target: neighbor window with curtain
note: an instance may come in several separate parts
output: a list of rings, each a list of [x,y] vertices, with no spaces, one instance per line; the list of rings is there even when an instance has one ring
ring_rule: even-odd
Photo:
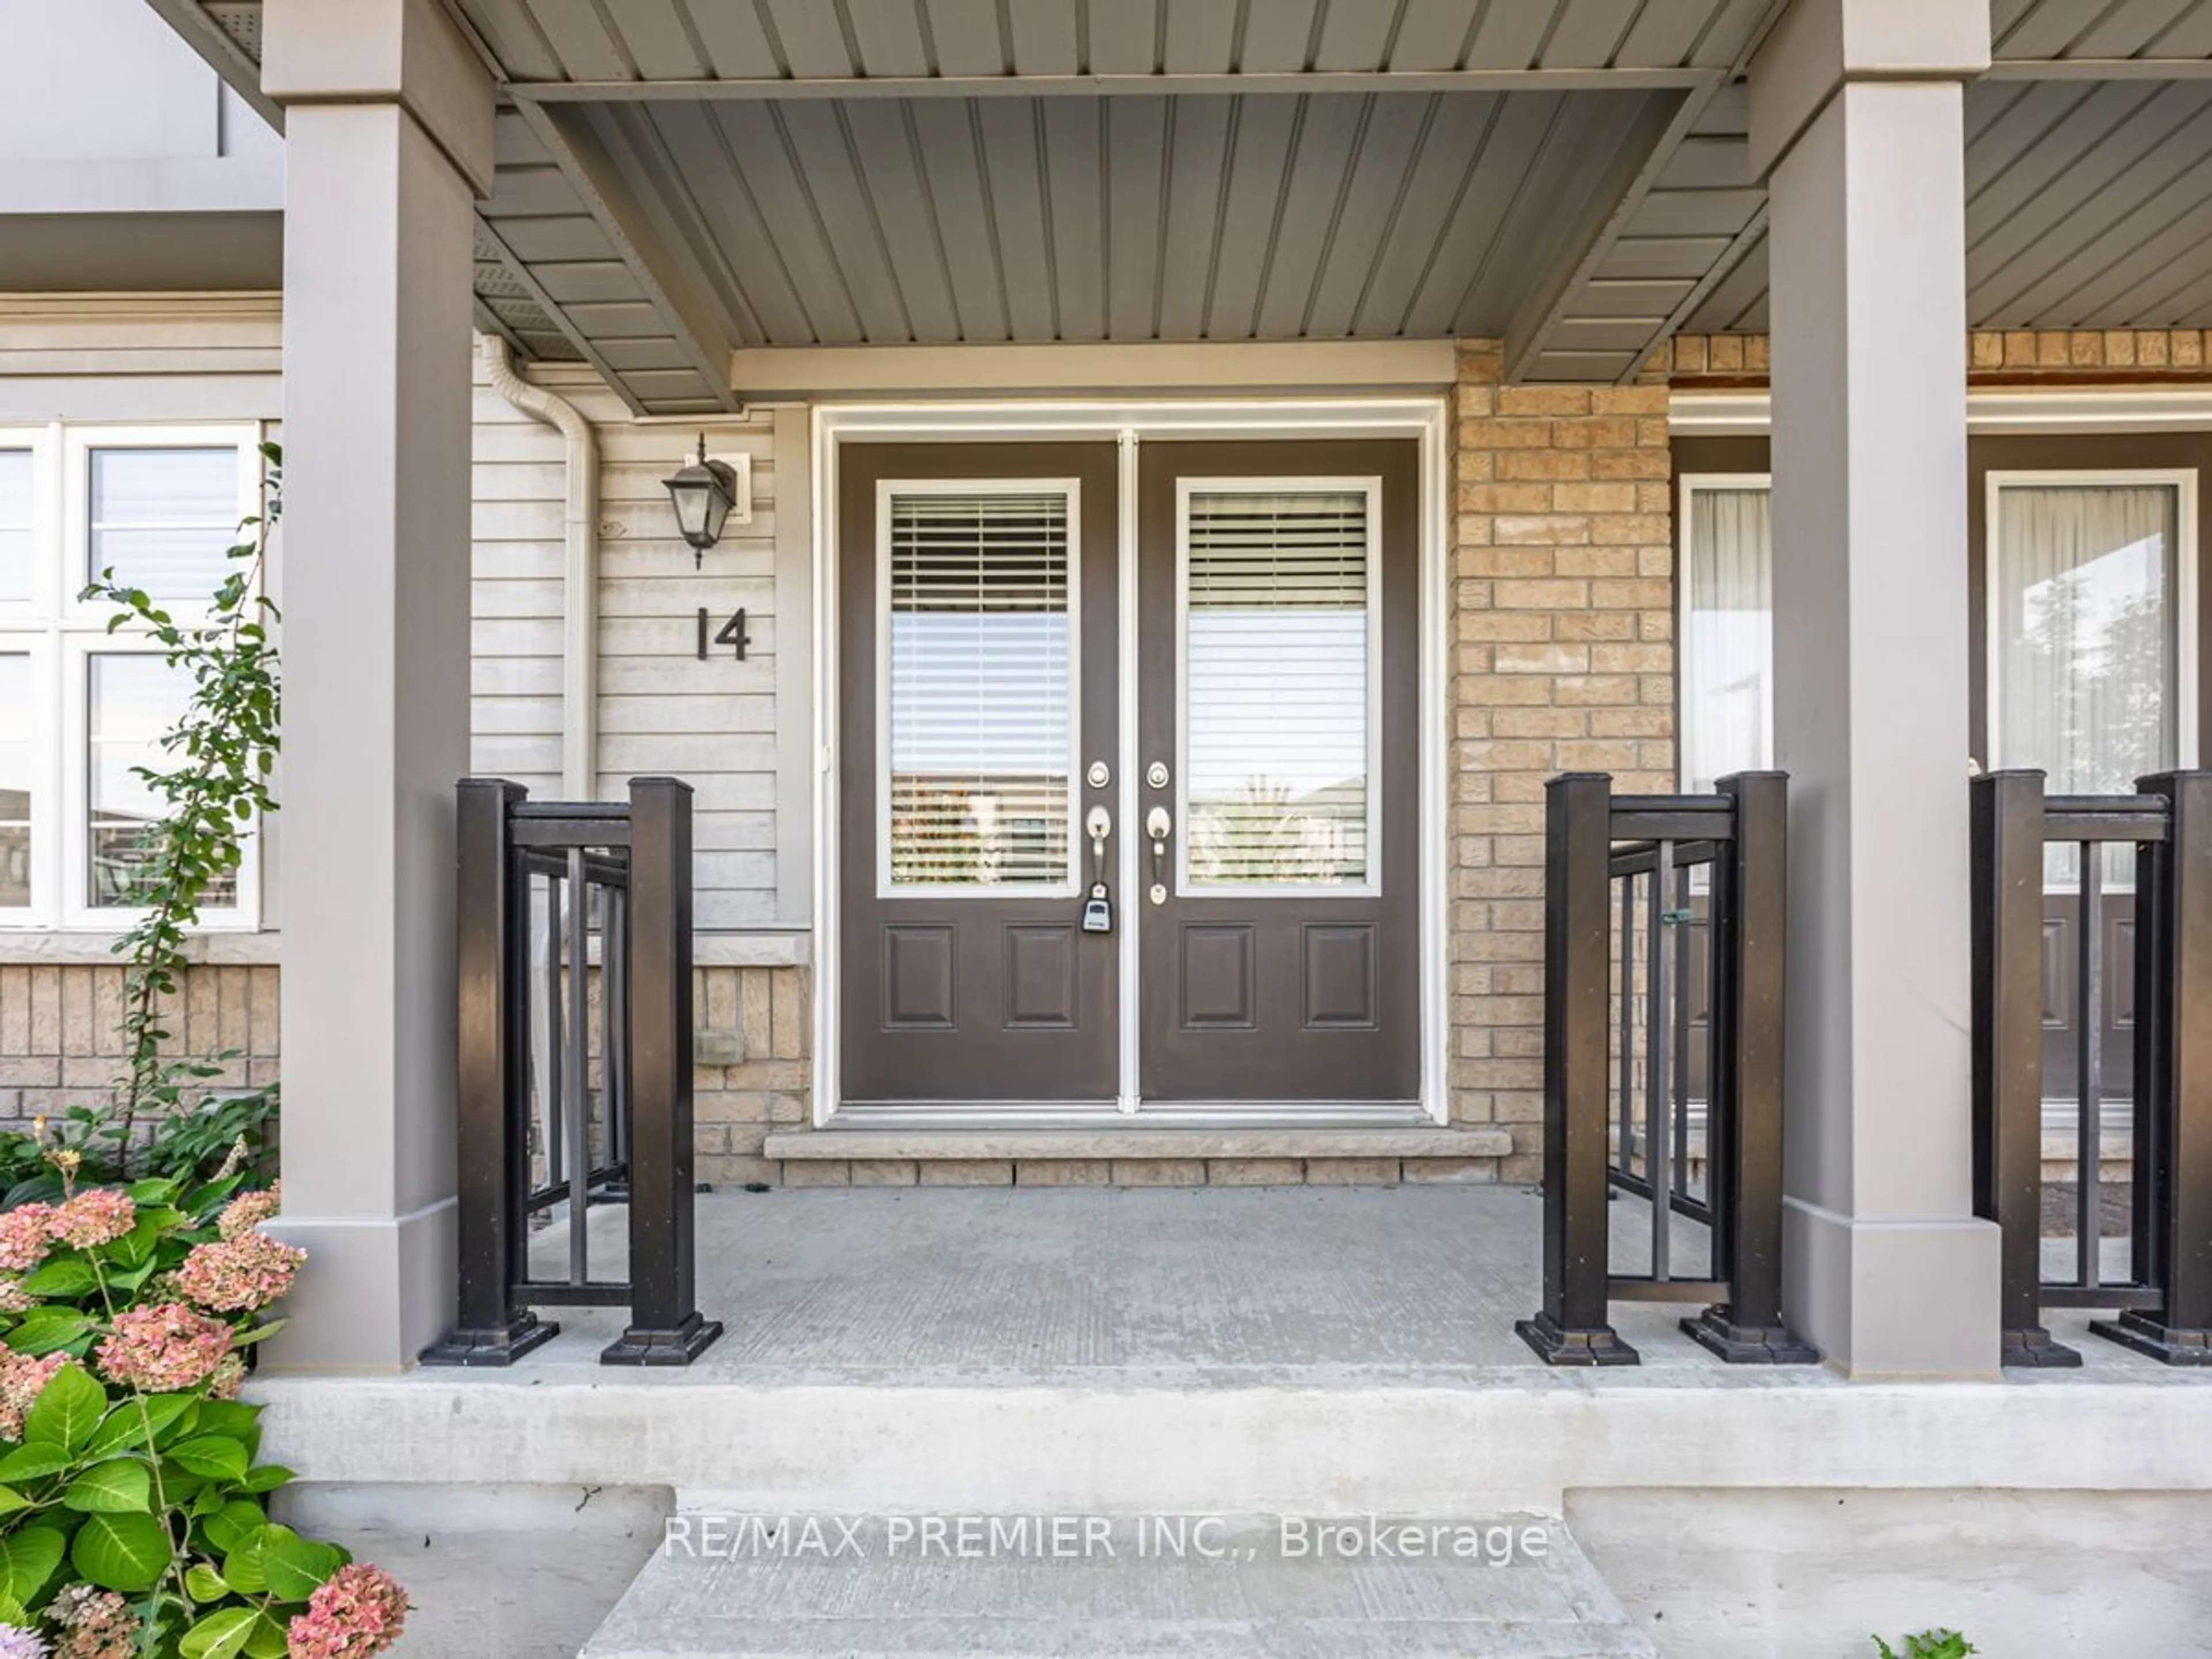
[[[1684,788],[1693,793],[1710,793],[1719,777],[1772,765],[1771,495],[1764,479],[1686,480],[1686,508],[1681,572],[1684,591],[1681,651],[1681,777]]]
[[[2180,483],[2000,477],[1994,482],[1989,579],[1993,672],[1992,761],[1996,767],[2041,769],[2052,794],[2132,793],[2137,778],[2182,764],[2180,675],[2182,611],[2179,602]],[[2049,878],[2069,886],[2078,877],[2075,848],[2050,848]],[[2108,851],[2107,878],[2124,881],[2132,869],[2131,848]]]
[[[152,828],[163,806],[136,769],[175,764],[159,742],[185,707],[190,681],[132,629],[108,632],[114,606],[81,595],[106,569],[187,623],[234,568],[226,551],[242,539],[240,520],[258,511],[256,427],[122,428],[52,424],[0,430],[0,927],[115,929],[143,903]],[[255,922],[252,852],[244,872],[216,878],[202,904],[204,925],[252,926]]]

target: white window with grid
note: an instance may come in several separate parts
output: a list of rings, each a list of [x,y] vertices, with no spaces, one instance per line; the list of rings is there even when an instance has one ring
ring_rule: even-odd
[[[85,591],[105,576],[140,590],[180,621],[190,622],[234,568],[227,550],[244,539],[239,521],[260,510],[260,430],[253,425],[116,427],[57,425],[0,428],[0,929],[120,931],[137,917],[150,849],[149,830],[163,808],[137,769],[173,765],[159,742],[182,711],[189,684],[154,642],[130,629],[108,631],[116,607]],[[258,848],[250,836],[241,869],[212,884],[202,906],[203,927],[249,929],[258,923]]]

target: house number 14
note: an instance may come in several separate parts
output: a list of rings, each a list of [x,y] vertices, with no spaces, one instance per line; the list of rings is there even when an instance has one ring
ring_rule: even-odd
[[[735,660],[744,661],[750,641],[746,630],[746,611],[743,609],[737,610],[709,639],[710,617],[708,609],[702,608],[697,611],[697,656],[700,660],[708,659],[710,644],[732,647]]]

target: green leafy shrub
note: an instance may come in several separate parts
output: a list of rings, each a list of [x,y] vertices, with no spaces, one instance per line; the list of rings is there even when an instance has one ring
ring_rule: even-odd
[[[388,1575],[269,1519],[264,1499],[292,1477],[283,1467],[258,1462],[259,1408],[235,1398],[251,1348],[279,1328],[264,1314],[289,1286],[305,1255],[258,1231],[277,1203],[275,1192],[241,1192],[236,1176],[191,1185],[173,1177],[144,1178],[124,1188],[81,1186],[77,1155],[61,1148],[49,1154],[60,1183],[58,1204],[19,1203],[0,1218],[0,1657],[215,1659],[367,1659],[397,1639],[407,1603]]]
[[[1960,1633],[1945,1628],[1906,1635],[1905,1647],[1901,1653],[1879,1636],[1874,1638],[1881,1659],[1966,1659],[1979,1651]]]
[[[188,1186],[240,1171],[246,1185],[259,1185],[278,1112],[277,1091],[271,1088],[185,1099],[153,1120],[151,1129],[137,1147],[134,1165],[145,1175],[171,1177]],[[78,1104],[53,1117],[39,1119],[34,1133],[0,1135],[0,1209],[31,1201],[52,1202],[62,1192],[63,1179],[48,1158],[52,1151],[67,1151],[80,1159],[76,1179],[86,1184],[118,1184],[125,1176],[118,1152],[119,1126],[111,1111]],[[188,1068],[204,1076],[219,1075],[219,1065]]]

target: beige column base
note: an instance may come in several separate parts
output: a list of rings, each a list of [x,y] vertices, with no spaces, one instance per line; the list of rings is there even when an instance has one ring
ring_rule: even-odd
[[[451,1198],[399,1217],[310,1217],[285,1214],[267,1230],[310,1253],[308,1261],[284,1305],[287,1328],[261,1348],[262,1370],[393,1373],[412,1367],[422,1350],[447,1333],[454,1317],[458,1203]]]
[[[1971,1218],[1872,1219],[1847,1216],[1793,1197],[1785,1199],[1784,1220],[1784,1310],[1790,1326],[1820,1348],[1827,1362],[1853,1379],[1954,1377],[1996,1380],[2000,1374],[1999,1230],[1993,1222]]]

